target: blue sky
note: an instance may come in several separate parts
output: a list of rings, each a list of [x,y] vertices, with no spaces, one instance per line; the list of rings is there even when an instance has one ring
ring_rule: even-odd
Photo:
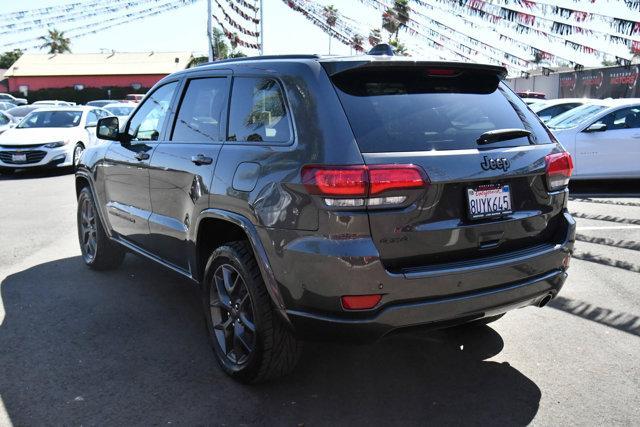
[[[72,52],[98,52],[101,48],[119,51],[192,51],[198,53],[206,53],[206,0],[202,0],[197,3],[162,15],[119,26],[99,33],[79,38],[72,38]],[[282,0],[264,0],[265,8],[265,54],[290,53],[328,53],[328,36],[308,21],[300,14],[291,10]],[[347,16],[359,22],[364,36],[368,28],[380,26],[381,17],[377,11],[365,7],[356,0],[319,0],[317,3],[334,5]],[[79,0],[30,0],[24,1],[0,0],[1,5],[0,13],[5,13],[73,2]],[[350,54],[350,49],[333,39],[332,44],[332,54]],[[33,37],[41,34],[23,33],[18,37],[9,37],[9,41]],[[245,53],[253,53],[245,49]]]

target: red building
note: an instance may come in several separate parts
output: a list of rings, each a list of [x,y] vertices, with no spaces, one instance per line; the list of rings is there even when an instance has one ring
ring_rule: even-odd
[[[142,87],[149,88],[166,75],[187,68],[193,58],[192,54],[188,52],[166,52],[124,53],[114,52],[103,54],[24,54],[7,70],[4,77],[8,80],[9,92],[22,92],[26,97],[29,91],[44,89],[73,87],[77,89],[88,88],[98,88],[129,87],[136,90]]]

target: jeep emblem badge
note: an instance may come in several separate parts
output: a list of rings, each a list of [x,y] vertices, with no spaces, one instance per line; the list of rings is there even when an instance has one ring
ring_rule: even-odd
[[[501,169],[506,172],[510,168],[510,164],[509,160],[505,158],[491,159],[486,156],[485,155],[483,161],[480,165],[484,171],[492,170]]]

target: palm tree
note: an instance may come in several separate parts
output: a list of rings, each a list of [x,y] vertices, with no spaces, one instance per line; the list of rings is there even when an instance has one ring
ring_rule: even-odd
[[[393,39],[389,43],[394,49],[394,54],[397,55],[404,56],[408,56],[408,52],[404,44],[400,43],[397,39]]]
[[[369,44],[373,47],[380,43],[381,39],[381,30],[379,29],[372,29],[370,32],[368,39]]]
[[[391,41],[392,37],[399,29],[400,24],[393,9],[389,8],[383,13],[382,18],[382,28],[386,30],[389,34],[389,41]]]
[[[228,58],[229,54],[228,50],[229,50],[228,46],[225,41],[226,36],[221,29],[214,27],[212,37],[213,37],[214,51],[214,59],[223,59]]]
[[[408,0],[395,0],[393,8],[389,8],[383,13],[382,18],[383,22],[382,26],[389,34],[389,41],[391,41],[394,34],[396,39],[398,39],[399,30],[407,26],[409,19],[409,9]]]
[[[332,28],[336,25],[338,17],[338,10],[332,5],[323,7],[323,15],[328,26]],[[331,54],[331,39],[333,35],[329,34],[329,54]]]
[[[70,39],[65,37],[63,31],[59,31],[56,29],[51,29],[46,36],[42,36],[38,38],[44,43],[39,47],[42,49],[48,49],[50,54],[67,53],[71,53],[70,44]]]

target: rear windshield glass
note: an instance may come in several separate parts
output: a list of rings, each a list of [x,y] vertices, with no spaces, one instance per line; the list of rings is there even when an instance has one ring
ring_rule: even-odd
[[[517,96],[502,84],[496,75],[479,71],[436,70],[419,67],[397,67],[362,69],[340,73],[332,78],[362,153],[363,152],[387,152],[464,149],[478,147],[476,140],[487,131],[502,129],[524,129],[532,132],[532,138],[521,137],[513,140],[497,142],[486,146],[491,148],[516,146],[551,142],[549,135],[537,118]]]

